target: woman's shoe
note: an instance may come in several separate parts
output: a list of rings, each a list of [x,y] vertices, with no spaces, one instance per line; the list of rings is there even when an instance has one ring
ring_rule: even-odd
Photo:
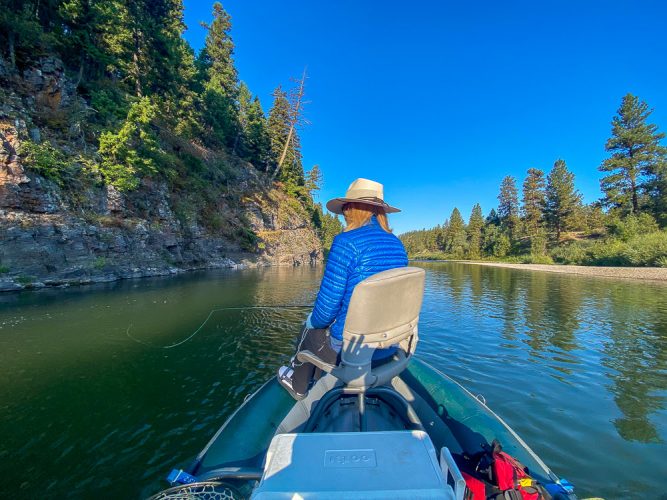
[[[293,389],[292,378],[291,378],[294,372],[292,368],[287,366],[281,366],[278,370],[277,379],[281,386],[286,389],[291,396],[296,400],[299,401],[305,398],[308,394],[301,394],[297,392]]]

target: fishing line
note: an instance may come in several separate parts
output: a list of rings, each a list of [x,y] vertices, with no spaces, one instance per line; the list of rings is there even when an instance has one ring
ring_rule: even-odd
[[[268,306],[246,306],[232,307],[218,308],[211,310],[202,324],[192,333],[186,338],[175,343],[165,346],[159,346],[151,344],[136,338],[129,333],[133,325],[134,324],[129,325],[126,331],[126,336],[135,342],[146,346],[158,349],[169,349],[180,346],[195,337],[204,327],[209,320],[216,312],[236,310],[270,310],[293,309],[297,309],[312,308],[312,305],[305,305],[290,305]]]

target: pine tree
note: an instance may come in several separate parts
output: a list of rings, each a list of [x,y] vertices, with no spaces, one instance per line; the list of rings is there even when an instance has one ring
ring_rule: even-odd
[[[323,247],[325,251],[329,250],[335,236],[342,232],[343,227],[337,215],[333,215],[329,213],[323,213],[322,204],[318,203],[313,206],[313,224],[314,224]]]
[[[663,227],[667,227],[667,162],[660,165],[655,165],[654,168],[655,173],[650,177],[647,183],[647,190],[649,194],[649,203],[655,218]]]
[[[71,67],[78,67],[77,87],[86,74],[95,78],[101,75],[108,60],[108,56],[103,52],[100,39],[100,28],[104,20],[98,7],[99,1],[93,0],[66,0],[59,6],[59,13],[62,18],[66,28],[59,41],[63,61]]]
[[[252,94],[245,83],[241,82],[239,86],[239,95],[238,99],[239,109],[239,129],[233,149],[233,151],[251,163],[259,170],[266,171],[271,156],[270,145],[270,139],[268,134],[266,117],[265,116],[258,97],[252,98]]]
[[[343,231],[343,225],[337,215],[327,213],[323,215],[322,224],[322,243],[324,248],[328,250],[331,246],[332,243],[335,236],[339,234]]]
[[[518,192],[515,178],[511,176],[506,176],[502,180],[498,197],[499,202],[498,209],[498,215],[500,219],[502,227],[508,231],[510,240],[514,240],[517,235],[519,216]]]
[[[468,257],[472,259],[478,259],[481,255],[482,231],[484,225],[484,220],[482,210],[480,204],[475,204],[472,210],[467,229],[468,239]]]
[[[446,244],[447,251],[452,254],[456,258],[463,258],[465,255],[467,245],[466,244],[466,230],[465,223],[458,208],[454,208],[451,214],[449,221]]]
[[[231,18],[218,1],[213,6],[213,20],[211,24],[201,23],[207,31],[205,46],[200,54],[198,64],[206,73],[206,78],[204,94],[204,116],[211,129],[214,141],[219,145],[225,145],[232,148],[237,140],[240,126],[238,104],[237,100],[239,96],[238,77],[233,58],[234,45],[230,34],[231,28]]]
[[[272,155],[272,165],[277,168],[278,163],[284,152],[287,143],[287,151],[284,157],[283,164],[279,171],[279,179],[284,182],[299,186],[304,184],[304,175],[301,157],[299,137],[294,129],[290,137],[290,130],[292,121],[290,104],[286,93],[279,85],[273,92],[274,100],[273,105],[269,113],[268,124],[268,131],[270,139]]]
[[[252,94],[245,82],[240,82],[238,89],[238,117],[239,127],[235,141],[232,150],[233,153],[244,156],[244,139],[248,126],[248,116],[252,102]]]
[[[497,257],[503,257],[507,255],[511,247],[510,241],[508,237],[501,229],[499,225],[489,224],[484,227],[482,245],[485,253]]]
[[[106,66],[105,71],[125,84],[127,89],[139,97],[147,95],[161,98],[181,94],[187,80],[194,75],[194,64],[191,50],[181,36],[185,28],[183,17],[183,6],[181,0],[136,0],[129,2],[122,0],[71,0],[63,11],[66,21],[73,24],[75,31],[90,30],[85,36],[81,34],[71,40],[75,45],[87,47],[90,58]],[[96,26],[78,25],[77,17],[83,13],[96,19]],[[163,114],[168,117],[172,112],[163,109]],[[85,45],[89,41],[93,46]]]
[[[573,222],[573,217],[580,206],[582,198],[580,193],[576,190],[574,182],[574,174],[568,170],[566,163],[560,159],[555,162],[553,169],[552,169],[547,178],[545,209],[544,216],[551,231],[555,232],[556,242],[560,241],[561,232],[570,230]]]
[[[136,41],[133,35],[134,21],[132,14],[123,0],[109,0],[98,2],[94,4],[98,21],[96,29],[96,36],[100,51],[103,55],[101,61],[104,66],[103,70],[112,76],[114,83],[119,81],[136,94],[141,91],[142,84],[138,74],[139,56],[139,47],[135,46]]]
[[[271,158],[271,141],[269,135],[267,121],[259,99],[255,97],[249,106],[246,113],[243,137],[243,156],[259,170],[266,171],[268,170]]]
[[[131,106],[126,120],[117,133],[108,131],[101,134],[100,139],[99,153],[102,159],[100,169],[106,181],[120,190],[129,191],[137,188],[142,177],[158,173],[162,158],[162,151],[157,138],[151,128],[151,123],[157,115],[157,108],[148,97],[143,97]]]
[[[545,183],[544,174],[540,169],[530,168],[527,176],[523,184],[523,205],[522,209],[526,233],[532,237],[536,234],[542,223],[545,200]]]
[[[314,192],[321,190],[323,180],[323,176],[319,165],[314,165],[308,173],[307,173],[304,187],[310,196],[312,197]]]
[[[44,29],[40,23],[39,10],[40,2],[36,0],[4,0],[0,6],[0,42],[2,47],[7,49],[7,53],[11,67],[16,69],[17,61],[24,62],[35,53],[44,40]]]
[[[500,219],[495,209],[492,208],[489,213],[485,220],[485,225],[491,225],[500,226]]]
[[[450,252],[449,238],[450,230],[449,232],[450,222],[447,218],[442,225],[438,227],[436,232],[434,235],[436,248],[440,251],[446,252]]]
[[[661,193],[661,183],[664,173],[664,165],[667,161],[667,148],[661,146],[660,141],[665,137],[665,133],[657,133],[658,126],[646,122],[653,110],[649,109],[647,104],[632,94],[627,94],[623,99],[621,105],[612,121],[612,137],[608,139],[605,149],[613,154],[600,165],[599,170],[609,174],[601,179],[601,188],[605,194],[603,201],[605,205],[618,208],[625,213],[635,213],[641,210],[643,204],[642,195],[649,194],[655,199],[667,193]]]
[[[176,95],[182,92],[183,79],[191,79],[194,75],[194,61],[192,51],[182,37],[185,27],[182,0],[144,0],[140,2],[134,0],[129,3],[143,3],[143,27],[145,42],[145,57],[148,62],[148,66],[143,68],[148,93]],[[168,115],[172,110],[166,110]]]
[[[197,89],[195,58],[194,51],[185,43],[181,43],[178,48],[179,54],[173,69],[173,82],[169,90],[165,92],[163,101],[162,116],[174,129],[177,134],[188,139],[200,138],[205,133],[201,121],[201,103],[200,94]]]
[[[208,82],[210,86],[221,91],[228,98],[235,100],[238,95],[238,77],[233,58],[234,44],[230,34],[231,28],[231,16],[227,13],[219,2],[214,2],[213,7],[213,20],[211,24],[201,23],[207,31],[205,46],[200,55],[208,74]]]
[[[289,129],[289,102],[286,94],[279,85],[272,93],[274,99],[272,107],[269,112],[268,123],[268,130],[271,142],[272,160],[272,164],[276,165],[287,140]]]
[[[530,241],[531,245],[531,255],[534,257],[540,257],[546,255],[547,247],[548,237],[544,228],[540,226],[531,237]]]

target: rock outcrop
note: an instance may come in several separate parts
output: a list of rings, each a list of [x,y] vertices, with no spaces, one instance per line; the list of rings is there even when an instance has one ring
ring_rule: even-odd
[[[39,287],[78,284],[148,276],[173,274],[195,269],[265,265],[301,265],[322,262],[322,249],[307,212],[300,203],[273,186],[267,186],[250,165],[240,168],[233,195],[220,200],[218,206],[222,214],[216,224],[203,224],[197,214],[185,214],[176,209],[182,193],[171,193],[165,181],[145,180],[137,191],[128,194],[119,192],[109,185],[84,186],[80,189],[60,185],[26,168],[19,153],[22,140],[37,143],[45,139],[48,130],[35,124],[34,117],[38,115],[52,117],[73,107],[86,108],[56,59],[48,58],[35,67],[23,71],[20,93],[3,84],[0,99],[0,291]],[[71,149],[85,146],[80,124],[67,123]],[[0,63],[0,84],[11,77]]]

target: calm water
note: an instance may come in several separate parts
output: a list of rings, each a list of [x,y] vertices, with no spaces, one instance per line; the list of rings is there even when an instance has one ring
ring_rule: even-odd
[[[0,496],[28,497],[143,497],[166,485],[159,480],[174,466],[185,465],[201,449],[223,420],[291,354],[292,338],[307,309],[256,309],[217,311],[189,342],[165,350],[194,333],[214,309],[232,307],[312,304],[322,269],[296,268],[207,273],[176,278],[130,281],[101,286],[0,295],[0,476]],[[576,485],[579,495],[612,498],[659,498],[664,495],[667,471],[667,286],[446,263],[422,264],[428,274],[418,355],[485,397],[489,405],[510,423],[553,469]]]

